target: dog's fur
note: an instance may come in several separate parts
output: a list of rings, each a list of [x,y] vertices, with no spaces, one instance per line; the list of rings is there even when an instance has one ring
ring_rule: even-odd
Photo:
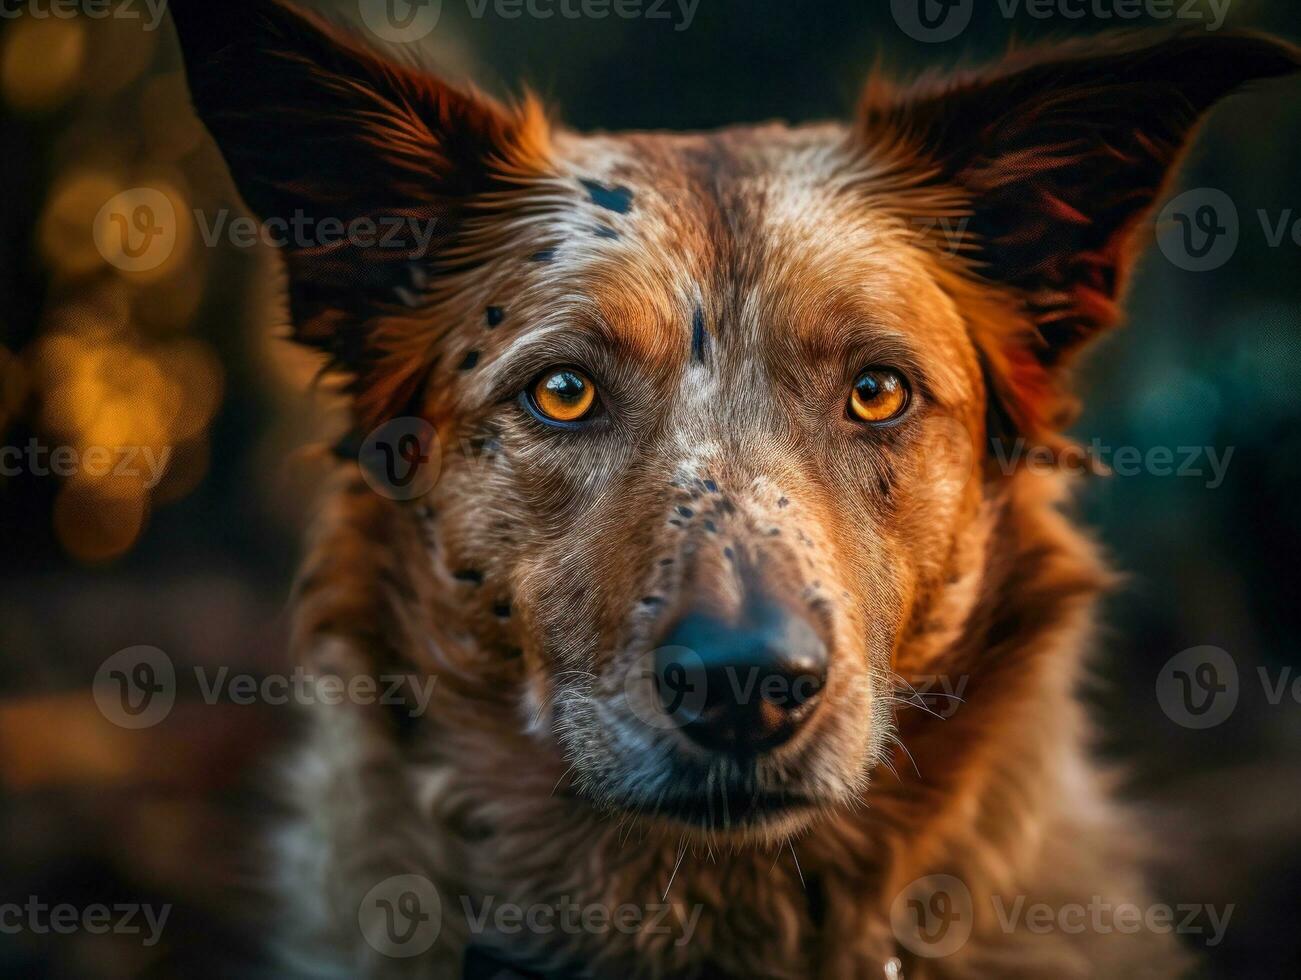
[[[439,222],[430,255],[343,246],[286,250],[293,336],[324,350],[348,378],[359,433],[397,415],[421,415],[438,430],[442,474],[426,497],[402,504],[373,493],[347,461],[327,494],[296,592],[295,655],[318,672],[436,678],[430,710],[414,720],[386,706],[321,706],[294,776],[302,818],[280,844],[302,961],[349,972],[456,976],[470,939],[510,962],[556,976],[880,977],[898,956],[908,978],[1176,976],[1184,956],[1166,934],[1002,930],[990,900],[1143,902],[1141,829],[1115,804],[1085,749],[1086,727],[1075,699],[1096,596],[1109,579],[1092,546],[1059,512],[1068,477],[999,469],[984,450],[995,438],[1060,448],[1074,408],[1065,373],[1077,349],[1113,322],[1142,227],[1202,112],[1244,82],[1296,70],[1297,52],[1278,41],[1242,34],[1129,37],[1020,52],[989,71],[868,88],[852,125],[750,126],[703,134],[579,135],[552,124],[531,97],[509,107],[385,60],[321,22],[270,2],[174,3],[194,100],[250,206],[262,216],[423,216]],[[691,754],[676,731],[639,724],[638,659],[688,607],[732,614],[754,588],[806,613],[831,649],[830,683],[809,727],[747,771]],[[684,922],[699,910],[691,942],[651,930],[470,935],[465,909],[495,903],[650,906],[666,896]],[[387,960],[360,941],[357,905],[379,880],[406,872],[431,878],[442,897],[443,931],[426,957]],[[971,893],[972,939],[945,957],[916,956],[891,928],[891,907],[912,881],[935,873],[956,876]],[[606,414],[581,433],[545,429],[514,398],[545,367],[579,364],[600,384]],[[912,405],[897,426],[869,430],[846,419],[843,406],[854,375],[868,364],[892,364],[911,379]],[[809,803],[744,817],[721,812],[727,789],[805,796]],[[933,713],[904,690],[937,675],[965,685],[957,708]],[[966,229],[958,249],[940,230]]]

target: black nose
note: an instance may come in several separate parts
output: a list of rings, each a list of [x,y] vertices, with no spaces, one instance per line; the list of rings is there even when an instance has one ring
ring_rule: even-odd
[[[735,754],[755,754],[772,748],[790,739],[812,713],[827,679],[827,648],[809,622],[787,611],[769,611],[750,624],[732,625],[700,613],[690,613],[674,625],[655,654],[655,676],[663,709],[689,738],[704,748]]]

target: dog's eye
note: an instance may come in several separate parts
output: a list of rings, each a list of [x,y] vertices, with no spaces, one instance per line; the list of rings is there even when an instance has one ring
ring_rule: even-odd
[[[870,367],[861,372],[854,382],[848,405],[848,416],[854,420],[876,424],[887,422],[899,417],[907,406],[909,399],[909,388],[903,376],[893,369],[881,367]]]
[[[529,405],[543,420],[564,424],[577,423],[592,413],[596,400],[595,384],[585,375],[576,369],[567,367],[548,370],[532,384],[527,393]]]

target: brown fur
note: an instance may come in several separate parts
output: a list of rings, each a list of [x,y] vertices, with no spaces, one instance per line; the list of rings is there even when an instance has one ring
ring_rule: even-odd
[[[400,504],[372,494],[349,463],[327,494],[298,586],[294,653],[319,672],[436,677],[431,709],[411,727],[381,707],[324,707],[294,776],[305,819],[282,842],[300,953],[349,971],[455,977],[469,932],[460,900],[645,906],[667,895],[680,918],[700,910],[695,936],[548,933],[474,937],[515,962],[571,976],[881,977],[893,956],[916,978],[1175,976],[1184,959],[1169,936],[1004,932],[992,914],[991,895],[1051,902],[1144,901],[1139,824],[1115,805],[1085,750],[1086,728],[1075,698],[1096,595],[1109,580],[1091,545],[1060,515],[1067,477],[996,470],[982,447],[1018,435],[1055,446],[1073,405],[1063,369],[1083,341],[1114,323],[1137,234],[1201,111],[1245,80],[1295,69],[1296,53],[1276,42],[1244,35],[1093,44],[1018,55],[996,70],[901,89],[874,82],[854,126],[748,127],[707,134],[582,136],[548,125],[531,100],[514,110],[381,61],[314,21],[263,3],[213,25],[192,5],[175,5],[197,105],[259,214],[437,214],[436,252],[421,257],[419,308],[393,301],[391,258],[336,249],[287,255],[294,330],[350,373],[359,427],[418,412],[439,431],[442,475],[425,499]],[[815,801],[750,823],[715,813],[711,762],[703,794],[683,769],[675,733],[637,728],[626,678],[676,614],[697,606],[733,613],[752,588],[810,616],[833,652],[829,686],[811,724],[747,776],[754,788],[799,788]],[[443,931],[427,959],[390,961],[366,949],[355,932],[360,897],[387,874],[425,874],[442,895]],[[891,932],[890,906],[912,881],[939,872],[960,878],[973,895],[973,938],[944,958],[914,957]],[[545,432],[512,398],[544,367],[579,363],[601,386],[609,414],[586,433]],[[909,375],[915,401],[900,425],[867,433],[842,413],[856,371],[883,362]],[[945,719],[899,693],[933,675],[966,680],[965,701]],[[926,227],[935,218],[971,219],[962,248],[946,249]],[[632,191],[627,214],[597,206],[582,180]],[[693,793],[700,821],[686,824],[657,813],[666,798]],[[695,310],[708,326],[708,355],[692,356]],[[252,128],[272,122],[294,136],[271,145]],[[500,326],[484,326],[488,306],[505,311]]]

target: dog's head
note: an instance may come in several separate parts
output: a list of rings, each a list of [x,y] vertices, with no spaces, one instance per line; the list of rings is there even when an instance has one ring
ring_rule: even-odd
[[[1129,40],[1025,53],[989,71],[901,88],[872,83],[852,125],[746,127],[699,135],[580,135],[552,126],[531,99],[510,108],[375,56],[318,23],[270,3],[176,5],[195,101],[254,211],[310,229],[285,249],[294,333],[349,373],[359,429],[417,414],[437,429],[441,475],[427,495],[437,571],[446,584],[446,643],[469,642],[486,672],[515,657],[519,719],[573,762],[576,787],[602,804],[761,833],[788,831],[817,810],[857,800],[890,741],[894,674],[906,657],[939,656],[969,613],[992,542],[984,516],[1008,476],[987,464],[991,437],[1051,442],[1072,411],[1062,372],[1082,343],[1113,322],[1139,228],[1201,112],[1242,82],[1297,68],[1294,51],[1255,36],[1176,36],[1143,46]],[[367,241],[311,239],[326,219],[375,222]]]

